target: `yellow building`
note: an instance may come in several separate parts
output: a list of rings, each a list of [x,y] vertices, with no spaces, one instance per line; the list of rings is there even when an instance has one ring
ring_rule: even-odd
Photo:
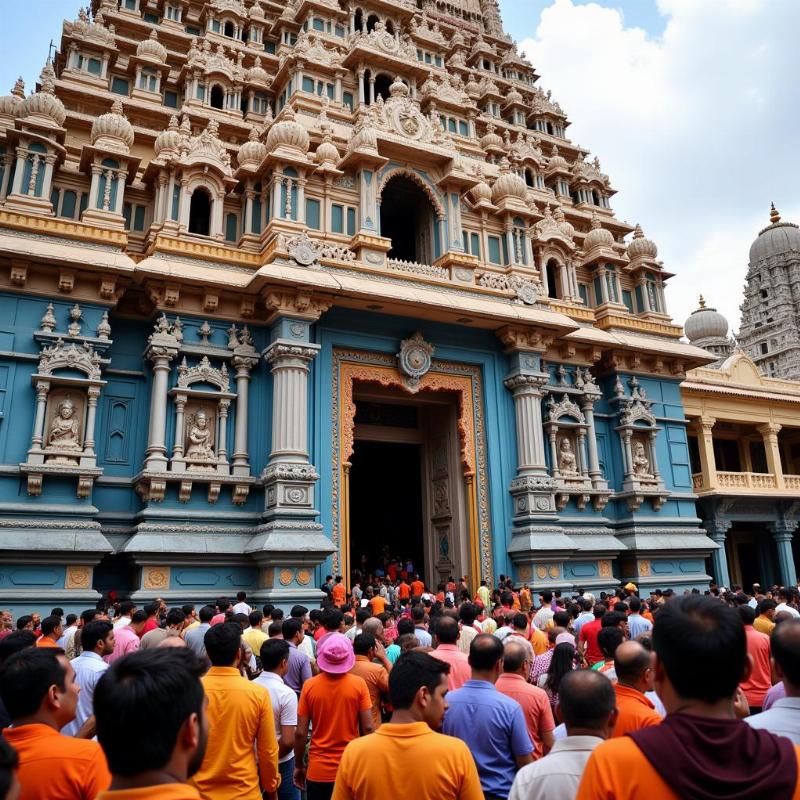
[[[685,328],[689,340],[722,357],[715,365],[689,370],[680,390],[689,423],[689,444],[693,486],[698,498],[698,513],[711,539],[720,546],[711,556],[711,569],[719,585],[763,583],[796,584],[798,545],[792,541],[800,510],[800,386],[798,382],[764,376],[752,360],[739,348],[733,349],[727,338],[727,321],[713,309],[702,304],[688,319]]]

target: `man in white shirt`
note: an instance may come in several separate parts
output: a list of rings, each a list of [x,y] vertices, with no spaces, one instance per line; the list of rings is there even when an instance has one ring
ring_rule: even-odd
[[[583,625],[594,620],[593,607],[593,603],[594,602],[583,596],[579,601],[582,610],[578,617],[573,621],[573,632],[576,638],[579,636],[580,630]]]
[[[57,641],[57,646],[66,651],[67,644],[72,636],[77,632],[78,626],[77,622],[78,618],[76,614],[68,614],[66,617],[66,627],[61,637]]]
[[[114,650],[115,638],[112,624],[105,620],[96,620],[85,625],[80,632],[82,649],[82,654],[70,661],[75,673],[75,681],[80,687],[75,718],[62,729],[61,733],[73,737],[94,713],[93,706],[94,690],[102,674],[109,668],[109,664],[103,660],[103,656],[111,655]]]
[[[618,715],[614,690],[610,681],[600,673],[589,670],[574,670],[563,677],[559,686],[559,701],[568,736],[555,742],[548,755],[521,768],[514,780],[508,800],[574,800],[587,762],[593,750],[612,734]]]
[[[793,594],[790,589],[780,589],[777,593],[777,598],[779,603],[775,609],[775,616],[776,616],[783,611],[790,613],[793,618],[800,618],[800,613],[792,606],[788,604],[792,601]]]
[[[552,621],[554,614],[551,606],[553,597],[553,593],[548,590],[544,590],[539,594],[540,606],[533,619],[533,623],[539,630],[546,631]]]
[[[308,657],[313,671],[316,675],[316,652],[315,643],[312,636],[304,635],[303,640],[297,645],[298,649]],[[291,617],[299,619],[303,624],[303,631],[306,633],[308,618],[308,609],[302,605],[294,605],[289,613]]]
[[[114,628],[124,627],[130,625],[133,614],[136,610],[136,605],[131,601],[121,601],[119,608],[120,616],[115,618],[113,621]]]
[[[234,614],[244,614],[248,616],[253,610],[246,601],[246,592],[242,591],[237,593],[236,598],[237,602],[233,607]]]
[[[265,687],[270,693],[279,748],[279,769],[281,776],[281,784],[277,792],[277,800],[299,800],[299,792],[293,782],[295,762],[293,749],[297,719],[297,711],[298,701],[296,693],[284,683],[283,677],[288,669],[290,646],[284,639],[272,638],[264,642],[261,646],[260,655],[263,672],[253,681]]]

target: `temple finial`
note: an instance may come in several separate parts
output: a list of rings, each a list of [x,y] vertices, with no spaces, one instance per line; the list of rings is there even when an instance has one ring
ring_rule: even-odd
[[[773,202],[771,203],[770,220],[771,224],[775,224],[779,222],[781,218],[779,212],[777,211]]]

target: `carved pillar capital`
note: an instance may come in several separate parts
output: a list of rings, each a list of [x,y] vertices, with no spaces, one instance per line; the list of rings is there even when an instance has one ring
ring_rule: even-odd
[[[288,289],[270,289],[265,292],[265,304],[269,313],[267,322],[271,323],[280,317],[292,317],[309,321],[316,321],[331,307],[332,302],[326,298],[315,295],[310,291],[303,289],[292,290]]]

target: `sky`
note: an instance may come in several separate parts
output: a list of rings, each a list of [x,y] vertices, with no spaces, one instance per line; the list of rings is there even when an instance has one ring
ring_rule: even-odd
[[[796,146],[800,121],[800,48],[796,45],[800,23],[800,0],[500,0],[505,26],[541,76],[539,86],[550,89],[572,121],[566,135],[598,156],[617,193],[611,203],[618,216],[641,227],[657,244],[666,269],[676,275],[667,284],[668,311],[679,324],[696,308],[700,293],[737,328],[750,244],[768,221],[769,205],[774,201],[784,220],[800,222],[800,163]],[[0,92],[8,91],[19,74],[31,90],[46,58],[50,41],[59,42],[62,18],[76,18],[78,0],[8,0],[0,33]]]

